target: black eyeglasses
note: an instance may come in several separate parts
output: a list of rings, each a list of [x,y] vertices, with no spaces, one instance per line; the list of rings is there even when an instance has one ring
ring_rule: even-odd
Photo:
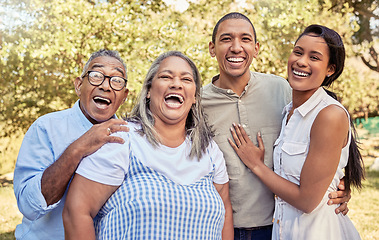
[[[107,76],[97,71],[89,71],[81,77],[85,78],[84,77],[88,74],[88,79],[90,84],[94,86],[99,86],[103,83],[106,78],[110,78],[109,79],[110,86],[113,90],[118,91],[122,90],[126,85],[127,81],[128,80],[124,78],[119,76]]]

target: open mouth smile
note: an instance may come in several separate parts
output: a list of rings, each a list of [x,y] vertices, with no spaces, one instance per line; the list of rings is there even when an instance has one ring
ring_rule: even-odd
[[[302,77],[306,77],[310,75],[310,74],[305,72],[294,70],[292,71],[294,75]]]
[[[108,106],[113,102],[109,99],[104,97],[99,96],[95,96],[94,98],[93,96],[93,100],[97,105],[102,106]]]
[[[244,58],[238,57],[230,57],[226,59],[228,60],[227,61],[234,63],[240,63],[244,61]]]
[[[184,101],[184,97],[183,96],[179,94],[173,94],[175,93],[166,95],[164,99],[166,104],[172,107],[177,107],[182,105]]]

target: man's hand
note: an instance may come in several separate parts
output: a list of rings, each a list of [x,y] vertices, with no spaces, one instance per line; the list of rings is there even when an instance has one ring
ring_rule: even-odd
[[[112,133],[121,131],[124,132],[128,132],[129,128],[125,125],[128,123],[121,119],[111,119],[107,121],[99,124],[92,125],[94,126],[90,129],[73,143],[77,153],[81,154],[81,159],[93,153],[106,143],[121,143],[119,144],[125,143],[123,139],[119,137],[111,135]]]
[[[339,185],[338,186],[338,190],[334,192],[329,193],[329,198],[330,198],[327,204],[330,205],[336,204],[340,204],[340,206],[335,209],[335,212],[336,214],[341,213],[344,215],[346,215],[347,214],[349,210],[347,204],[351,198],[351,191],[346,191],[345,188],[344,182],[344,178],[342,178]]]
[[[89,130],[66,148],[66,149],[58,159],[44,171],[41,181],[41,191],[45,199],[48,206],[57,202],[61,199],[74,172],[82,159],[87,156],[95,152],[105,144],[109,142],[116,143],[125,143],[122,138],[110,135],[113,133],[121,131],[128,132],[129,128],[124,125],[128,124],[122,119],[111,119],[107,121],[99,124],[93,125]]]

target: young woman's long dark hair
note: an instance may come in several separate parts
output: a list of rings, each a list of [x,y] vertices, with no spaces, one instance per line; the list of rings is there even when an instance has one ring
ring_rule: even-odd
[[[343,70],[344,66],[345,58],[345,50],[344,45],[342,39],[338,33],[333,30],[323,26],[314,24],[307,27],[304,31],[299,37],[296,42],[304,35],[319,37],[323,38],[327,44],[329,49],[329,65],[335,65],[335,71],[331,76],[326,76],[321,86],[329,87],[341,74]],[[351,141],[349,149],[349,156],[347,165],[345,168],[345,189],[350,190],[351,185],[355,186],[358,190],[362,188],[362,181],[364,178],[364,165],[357,139],[357,133],[354,125],[351,119],[349,117],[351,129]],[[335,93],[324,88],[327,93],[332,97],[338,101],[337,97]]]

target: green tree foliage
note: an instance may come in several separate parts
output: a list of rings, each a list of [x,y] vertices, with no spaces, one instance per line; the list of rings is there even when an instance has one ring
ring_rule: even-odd
[[[7,129],[3,134],[12,133],[20,128],[24,130],[39,116],[49,112],[66,108],[72,105],[77,99],[73,88],[73,80],[80,75],[85,62],[91,53],[101,48],[118,49],[128,63],[132,59],[138,59],[144,56],[140,49],[149,49],[144,47],[144,38],[139,38],[140,35],[146,35],[150,32],[145,23],[150,15],[155,11],[159,11],[163,4],[159,1],[148,1],[106,2],[102,1],[95,3],[91,1],[75,0],[62,1],[58,0],[45,1],[41,0],[32,0],[22,5],[18,4],[13,7],[16,9],[22,7],[32,23],[26,23],[15,27],[9,32],[2,31],[1,60],[1,71],[2,83],[0,88],[2,121],[6,123]],[[131,90],[138,89],[136,82],[131,79],[129,86]],[[146,67],[138,66],[135,71],[140,71]],[[132,98],[136,91],[132,91],[131,98]]]
[[[150,1],[144,0],[114,0],[110,1],[100,0],[44,0],[12,1],[0,0],[0,9],[14,9],[5,13],[6,20],[12,19],[16,24],[0,27],[0,71],[1,75],[0,94],[0,121],[6,126],[1,135],[9,135],[18,130],[25,131],[36,118],[46,113],[71,107],[77,99],[73,86],[73,80],[80,75],[85,62],[93,51],[103,48],[119,50],[128,67],[128,87],[130,91],[128,100],[119,111],[120,115],[130,110],[140,89],[147,70],[151,63],[160,53],[170,50],[180,50],[193,59],[199,68],[204,84],[208,83],[217,72],[217,62],[209,56],[208,47],[214,25],[219,18],[230,11],[239,11],[249,16],[255,26],[260,47],[260,53],[257,59],[253,61],[252,70],[280,75],[286,77],[287,58],[298,35],[310,23],[320,23],[335,29],[343,36],[349,56],[354,56],[352,37],[358,29],[357,23],[350,20],[354,10],[347,5],[341,6],[338,13],[332,11],[333,5],[332,1],[304,0],[282,1],[262,0],[258,1],[230,0],[211,1],[203,0],[191,1],[189,7],[183,12],[176,11],[172,6],[168,6],[161,0]],[[342,94],[344,105],[349,104],[349,110],[372,112],[378,111],[378,94],[361,91],[361,86],[370,89],[379,87],[368,80],[374,77],[362,78],[357,71],[349,70],[344,73],[339,83],[335,84],[334,89]],[[23,13],[17,21],[10,13],[15,11]]]
[[[370,116],[377,116],[379,113],[378,109],[379,97],[379,88],[378,84],[379,74],[379,58],[378,54],[379,40],[379,0],[332,0],[330,10],[334,13],[341,13],[350,17],[350,23],[354,23],[352,28],[353,32],[351,36],[352,43],[349,45],[351,52],[350,56],[356,55],[362,62],[362,64],[353,59],[354,64],[350,64],[349,69],[345,70],[349,73],[350,79],[345,79],[348,81],[339,81],[338,85],[342,91],[343,100],[350,109],[354,117],[362,117],[366,118]],[[351,11],[348,12],[340,11],[348,7]],[[365,71],[370,68],[371,72]]]
[[[379,72],[379,53],[374,43],[378,44],[379,32],[378,28],[379,26],[379,0],[332,0],[332,6],[330,9],[335,12],[339,12],[341,8],[347,5],[348,6],[353,9],[354,19],[358,24],[359,28],[354,34],[352,38],[355,44],[359,46],[359,50],[356,54],[360,57],[364,64],[370,69],[374,71]],[[365,55],[363,54],[365,51]]]

